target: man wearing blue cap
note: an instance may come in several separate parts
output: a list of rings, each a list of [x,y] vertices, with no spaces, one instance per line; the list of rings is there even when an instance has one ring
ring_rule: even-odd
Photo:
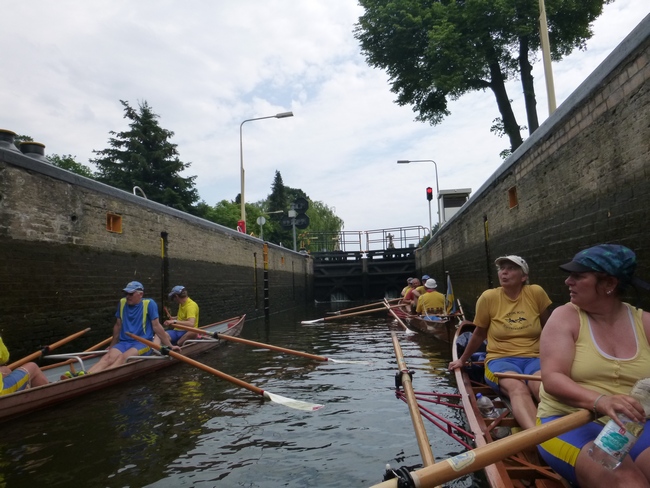
[[[187,289],[183,285],[178,285],[173,287],[169,295],[169,299],[179,304],[178,312],[176,317],[172,317],[164,322],[165,327],[172,327],[175,325],[180,325],[188,327],[198,327],[199,315],[199,307],[188,295]],[[198,335],[184,330],[175,330],[168,330],[167,333],[170,339],[171,343],[180,346],[189,339],[193,339]]]
[[[120,301],[115,314],[116,320],[113,331],[113,337],[110,348],[100,361],[91,368],[87,373],[94,373],[124,364],[130,356],[149,355],[152,350],[140,342],[129,337],[126,333],[128,332],[151,341],[155,335],[159,337],[162,344],[171,348],[175,351],[180,351],[179,346],[172,346],[168,336],[159,321],[158,307],[155,301],[151,299],[143,299],[144,289],[140,282],[132,281],[123,290],[125,295]]]

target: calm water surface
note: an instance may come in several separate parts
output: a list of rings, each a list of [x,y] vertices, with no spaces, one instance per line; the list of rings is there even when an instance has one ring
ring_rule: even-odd
[[[313,325],[300,325],[300,321],[324,316],[329,308],[311,307],[271,316],[270,321],[247,321],[241,337],[329,357],[371,361],[371,365],[325,363],[230,343],[199,358],[202,362],[275,394],[326,405],[317,412],[303,412],[266,401],[254,394],[185,364],[3,424],[0,439],[0,488],[27,487],[251,487],[368,487],[381,481],[385,465],[421,467],[421,460],[406,404],[396,399],[393,392],[396,361],[389,331],[400,330],[387,316],[355,317]],[[414,387],[420,391],[456,392],[452,376],[445,371],[450,357],[448,347],[429,338],[398,333],[406,364],[415,371]],[[462,452],[462,447],[425,420],[427,431],[437,460]],[[461,413],[439,405],[428,408],[461,423]],[[481,483],[466,477],[446,486],[470,487]]]

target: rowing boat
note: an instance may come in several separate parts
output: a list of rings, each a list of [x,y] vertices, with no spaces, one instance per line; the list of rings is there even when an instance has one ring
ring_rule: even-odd
[[[51,359],[68,359],[62,363],[41,368],[51,383],[42,386],[31,388],[11,394],[0,396],[0,422],[55,404],[144,375],[181,362],[168,356],[158,355],[135,357],[120,366],[92,374],[88,374],[63,380],[59,379],[66,371],[88,369],[101,358],[101,350],[88,355],[83,353],[45,356]],[[201,327],[201,329],[222,335],[239,336],[244,325],[245,315]],[[187,340],[181,349],[184,356],[193,357],[217,347],[222,342],[214,339]]]
[[[409,328],[414,331],[433,336],[437,339],[447,343],[451,343],[457,327],[460,322],[460,314],[453,314],[451,315],[412,315],[407,317],[406,323]]]
[[[467,367],[455,369],[457,384],[468,426],[468,430],[473,434],[475,446],[478,448],[492,443],[496,437],[501,437],[509,430],[514,433],[521,430],[511,413],[509,404],[496,396],[495,391],[482,382],[482,364],[471,364]],[[515,487],[533,486],[541,488],[567,487],[566,482],[543,462],[539,456],[535,447],[529,449],[508,457],[502,461],[486,466],[484,470],[489,486],[493,488],[500,487]],[[453,340],[452,355],[454,360],[458,359],[461,355],[467,338],[474,326],[468,323],[460,326],[457,330]],[[500,414],[498,418],[485,418],[479,409],[476,398],[478,393],[490,398]],[[477,375],[477,369],[481,370]]]

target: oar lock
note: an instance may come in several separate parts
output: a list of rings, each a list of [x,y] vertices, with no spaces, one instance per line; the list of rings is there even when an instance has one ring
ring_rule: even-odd
[[[402,370],[404,371],[399,371],[395,373],[395,388],[398,389],[402,387],[403,386],[402,381],[402,375],[406,373],[407,374],[412,382],[413,376],[416,373],[412,370]]]
[[[384,476],[383,481],[386,481],[397,478],[397,488],[415,488],[415,484],[408,468],[406,467],[402,467],[397,469],[393,469],[387,464]]]

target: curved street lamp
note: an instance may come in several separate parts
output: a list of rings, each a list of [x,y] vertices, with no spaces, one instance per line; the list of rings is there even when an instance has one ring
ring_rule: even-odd
[[[407,164],[417,162],[429,162],[433,163],[435,168],[436,184],[437,209],[438,215],[438,228],[440,228],[441,224],[440,200],[439,193],[439,184],[438,175],[437,164],[434,160],[428,159],[420,159],[416,160],[398,160],[397,163],[400,164]],[[431,217],[430,219],[430,230],[432,235],[432,230]]]
[[[241,190],[240,196],[241,210],[241,219],[245,224],[246,220],[245,203],[245,176],[243,156],[242,130],[244,123],[252,121],[274,118],[278,119],[292,117],[294,113],[290,111],[288,112],[284,112],[269,116],[247,119],[240,123],[240,168]]]

